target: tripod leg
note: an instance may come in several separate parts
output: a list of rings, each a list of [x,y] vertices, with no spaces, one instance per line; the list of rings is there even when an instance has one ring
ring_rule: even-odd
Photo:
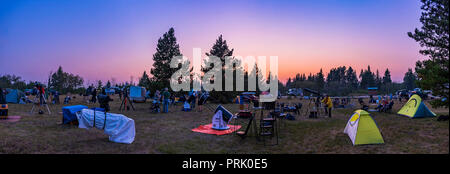
[[[33,114],[33,112],[38,101],[38,95],[36,95],[36,97],[34,99],[33,106],[30,112],[30,114]]]
[[[128,96],[128,98],[129,102],[133,110],[135,110],[133,103],[129,98]]]
[[[46,107],[48,111],[48,114],[51,115],[51,112],[47,104],[45,104]]]
[[[123,99],[119,108],[119,111],[122,111],[122,106],[124,106],[124,101]]]
[[[35,107],[35,104],[33,104],[33,106],[30,112],[30,114],[34,114],[33,113]]]

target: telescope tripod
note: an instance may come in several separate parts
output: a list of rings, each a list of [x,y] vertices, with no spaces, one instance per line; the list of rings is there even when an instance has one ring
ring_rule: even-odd
[[[34,110],[36,106],[40,109],[41,105],[45,106],[47,110],[49,115],[51,114],[51,112],[47,104],[47,102],[45,98],[44,94],[43,94],[39,92],[36,96],[33,102],[33,106],[30,112],[30,114],[33,114]]]
[[[315,105],[315,101],[314,103],[312,97],[311,99],[310,97],[309,102],[306,108],[305,112],[305,116],[308,117],[309,117],[310,112],[312,111],[311,107],[315,107],[316,107],[316,108],[317,116],[321,115],[321,114],[325,112],[321,109],[325,109],[322,107],[322,103],[320,102],[318,103],[320,103],[318,107],[317,105],[317,108]],[[314,100],[319,100],[319,97],[318,97]]]
[[[126,91],[125,91],[121,104],[119,108],[119,111],[122,111],[127,109],[127,104],[128,102],[131,106],[133,110],[135,110],[132,100],[130,99]]]

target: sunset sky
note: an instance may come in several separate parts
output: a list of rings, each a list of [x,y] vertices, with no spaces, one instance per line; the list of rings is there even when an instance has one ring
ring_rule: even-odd
[[[155,52],[158,39],[173,26],[183,55],[191,58],[193,48],[201,48],[203,52],[208,52],[220,33],[226,39],[230,47],[235,49],[234,55],[247,56],[279,56],[279,77],[282,82],[298,73],[317,73],[322,67],[325,73],[331,68],[343,65],[353,67],[358,73],[369,64],[373,70],[379,69],[381,74],[389,67],[394,81],[400,82],[408,68],[413,68],[417,60],[424,59],[419,53],[419,45],[407,36],[407,32],[421,26],[419,19],[421,13],[419,0],[298,0],[294,1],[282,0],[229,0],[225,1],[211,0],[66,0],[0,0],[0,74],[16,74],[27,80],[46,81],[50,71],[55,71],[60,64],[65,71],[82,76],[86,83],[93,83],[97,80],[107,81],[115,78],[116,82],[129,81],[132,75],[135,81],[145,71],[149,72],[153,62],[151,57]]]

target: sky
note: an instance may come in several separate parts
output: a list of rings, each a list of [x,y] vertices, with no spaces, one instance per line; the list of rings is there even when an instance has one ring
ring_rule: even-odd
[[[0,0],[0,75],[9,74],[19,75],[25,80],[46,81],[50,72],[61,66],[64,71],[79,75],[85,79],[85,83],[94,83],[98,80],[119,82],[137,80],[145,70],[148,74],[153,64],[152,56],[156,51],[157,40],[173,26],[183,56],[191,58],[193,48],[201,48],[203,53],[208,52],[220,34],[234,50],[234,55],[247,56],[278,56],[279,79],[284,82],[298,73],[316,73],[322,68],[326,74],[331,68],[342,66],[351,66],[358,73],[370,64],[372,70],[379,69],[381,76],[388,67],[394,81],[401,82],[408,68],[414,68],[416,61],[424,58],[419,54],[420,46],[406,34],[421,26],[419,20],[421,12],[419,0],[232,0],[223,1],[215,0]]]

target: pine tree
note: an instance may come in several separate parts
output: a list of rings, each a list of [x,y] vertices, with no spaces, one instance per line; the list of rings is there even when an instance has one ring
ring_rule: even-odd
[[[144,71],[142,76],[139,80],[139,81],[138,85],[146,88],[149,88],[150,84],[150,79],[148,75],[147,76],[146,71]]]
[[[423,4],[421,7],[423,11],[419,21],[423,24],[420,30],[416,28],[414,33],[408,32],[408,36],[412,38],[420,44],[424,49],[420,50],[421,54],[430,58],[423,61],[417,61],[416,64],[415,70],[417,74],[418,78],[417,84],[422,88],[432,90],[434,95],[440,96],[448,100],[436,100],[431,103],[434,107],[443,106],[448,107],[449,105],[449,48],[450,47],[449,42],[449,0],[421,0]]]
[[[383,79],[383,84],[386,85],[392,83],[391,77],[389,69],[386,69]]]
[[[159,38],[156,50],[156,52],[153,56],[153,67],[150,72],[153,76],[153,80],[158,83],[160,83],[167,88],[170,84],[170,79],[173,73],[174,73],[179,69],[175,68],[170,68],[170,63],[172,58],[176,56],[181,56],[180,50],[174,33],[174,29],[170,27],[169,31],[164,34],[162,38]]]
[[[234,49],[230,49],[226,41],[226,40],[223,39],[222,35],[220,35],[213,46],[209,53],[206,53],[207,56],[214,56],[219,58],[222,64],[222,91],[214,91],[210,92],[211,98],[216,99],[217,102],[226,103],[230,102],[233,98],[235,98],[238,93],[237,92],[229,91],[224,91],[225,89],[225,72],[226,70],[225,61],[227,57],[231,57],[233,54]],[[212,67],[206,68],[207,67],[202,67],[202,71],[205,72],[211,71]],[[236,80],[234,80],[233,85],[233,89],[235,89],[236,84]]]
[[[366,71],[365,69],[365,71],[361,73],[360,78],[361,76],[361,83],[360,81],[361,88],[365,88],[370,87],[376,84],[375,81],[376,83],[375,78],[375,76],[373,72],[372,73],[369,65]]]
[[[317,91],[322,91],[323,87],[324,89],[325,83],[324,76],[322,68],[321,68],[319,73],[317,73],[317,75],[315,79],[315,81],[317,85]]]
[[[111,83],[108,79],[106,86],[106,88],[110,88],[111,87]]]
[[[413,73],[411,68],[409,68],[407,72],[406,72],[404,77],[403,79],[403,83],[406,89],[408,90],[412,90],[412,89],[416,88],[416,82],[417,78],[415,74]]]
[[[377,87],[381,87],[382,82],[382,78],[381,77],[378,68],[376,71],[375,82],[375,84]]]
[[[348,86],[350,89],[351,90],[357,89],[358,85],[358,79],[356,73],[353,69],[352,67],[349,67],[346,72],[346,78],[345,78],[347,82]]]

